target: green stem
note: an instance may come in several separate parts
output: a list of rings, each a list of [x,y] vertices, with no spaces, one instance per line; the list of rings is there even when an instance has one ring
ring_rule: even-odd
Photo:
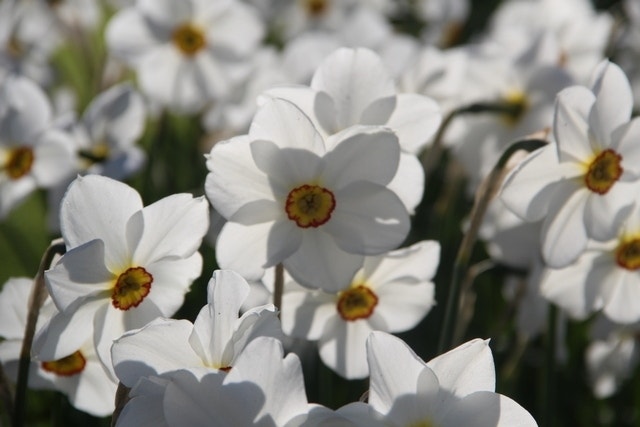
[[[274,286],[273,299],[274,305],[278,311],[278,316],[280,317],[282,306],[282,300],[284,284],[284,270],[283,265],[280,263],[275,266],[275,277]]]
[[[429,177],[432,172],[438,164],[443,152],[443,143],[444,135],[455,118],[461,115],[470,114],[486,113],[503,114],[514,118],[518,116],[522,113],[522,105],[516,103],[496,102],[478,102],[453,109],[443,120],[434,137],[433,143],[422,155],[422,162],[425,172],[425,176]]]
[[[26,393],[28,382],[30,363],[31,365],[31,349],[35,332],[40,309],[47,296],[47,292],[45,287],[44,272],[50,267],[55,255],[65,253],[65,245],[62,239],[57,239],[52,242],[43,255],[40,264],[34,283],[31,296],[30,297],[29,308],[23,341],[21,349],[14,407],[14,412],[13,427],[22,427],[24,424],[24,419],[26,403]]]
[[[503,171],[508,161],[515,152],[519,150],[533,151],[547,144],[547,141],[535,139],[528,139],[515,142],[504,151],[487,178],[487,185],[483,192],[477,197],[470,215],[471,219],[469,228],[464,236],[459,248],[454,264],[452,277],[442,330],[438,348],[440,354],[452,348],[454,338],[455,324],[458,314],[462,280],[465,276],[474,244],[481,224],[489,204],[498,190],[503,177]]]
[[[11,422],[13,424],[14,420],[13,407],[13,398],[11,390],[8,379],[5,374],[1,362],[0,365],[0,398]]]
[[[555,365],[556,345],[556,332],[558,316],[558,308],[554,305],[550,303],[548,312],[547,329],[545,341],[544,385],[543,388],[544,395],[542,399],[543,404],[542,411],[542,421],[541,426],[546,427],[552,427],[554,423],[555,401],[556,379]]]

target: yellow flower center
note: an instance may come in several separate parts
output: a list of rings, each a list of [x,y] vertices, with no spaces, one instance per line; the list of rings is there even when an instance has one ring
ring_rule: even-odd
[[[286,200],[285,206],[285,210],[289,219],[295,221],[300,228],[317,227],[328,222],[335,207],[335,199],[333,193],[325,188],[315,185],[309,185],[305,184],[290,191]]]
[[[329,0],[303,0],[303,6],[307,13],[312,17],[318,17],[326,13],[330,6]]]
[[[79,373],[83,371],[86,365],[86,360],[82,353],[78,350],[72,354],[63,358],[53,361],[42,362],[41,367],[46,371],[62,376],[71,376]]]
[[[407,427],[436,427],[436,425],[434,423],[429,420],[420,420],[422,421],[415,422],[408,425]]]
[[[502,116],[502,118],[508,126],[513,126],[517,124],[523,116],[529,105],[526,93],[520,90],[514,90],[509,92],[504,96],[503,101],[507,104],[508,108]]]
[[[3,167],[10,179],[16,180],[28,174],[32,167],[34,159],[33,150],[29,147],[18,147],[13,149],[9,150],[5,163]]]
[[[132,307],[137,307],[149,293],[153,279],[152,275],[146,271],[143,267],[133,267],[120,274],[112,291],[112,305],[121,310],[127,310]]]
[[[616,249],[615,253],[616,257],[616,261],[619,266],[628,270],[635,270],[640,269],[640,238],[635,238],[631,240],[623,241]]]
[[[97,163],[101,163],[105,161],[110,156],[110,151],[109,147],[107,143],[102,142],[97,144],[96,144],[87,149],[82,149],[78,151],[79,157],[87,163],[87,166]]]
[[[192,56],[205,47],[206,43],[205,33],[201,28],[191,23],[185,23],[176,28],[173,32],[172,37],[173,42],[184,55]]]
[[[371,289],[364,285],[360,284],[352,287],[351,288],[340,293],[338,297],[337,308],[338,312],[343,319],[347,321],[353,321],[370,317],[374,310],[374,309],[378,302],[378,297]]]
[[[594,158],[588,166],[588,169],[584,177],[585,185],[593,192],[600,194],[606,194],[619,178],[623,171],[621,164],[622,157],[610,148],[603,151]]]

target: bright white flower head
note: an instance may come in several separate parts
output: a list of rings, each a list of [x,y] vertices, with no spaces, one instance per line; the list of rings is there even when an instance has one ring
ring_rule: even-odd
[[[197,111],[210,101],[227,95],[230,89],[239,83],[248,70],[246,60],[256,48],[263,35],[263,25],[256,11],[246,3],[234,0],[215,1],[191,0],[138,0],[135,7],[122,9],[110,22],[106,30],[106,38],[111,51],[136,69],[141,88],[148,96],[164,105],[187,111]]]
[[[530,221],[544,220],[542,232],[542,255],[548,266],[555,268],[564,267],[574,262],[585,248],[589,238],[605,241],[615,237],[621,224],[629,214],[634,203],[640,175],[640,119],[631,120],[632,98],[628,81],[618,66],[605,60],[596,69],[591,90],[578,86],[567,88],[558,95],[553,126],[556,141],[530,154],[506,179],[501,196],[505,204],[518,215]]]
[[[145,159],[145,152],[135,144],[142,135],[144,129],[146,116],[144,102],[141,96],[130,84],[124,83],[112,87],[95,98],[86,109],[80,122],[74,127],[73,131],[78,147],[78,154],[83,162],[82,169],[86,169],[89,173],[95,173],[120,180],[128,177],[141,168]]]
[[[238,357],[251,340],[259,336],[271,336],[279,339],[283,334],[273,305],[267,305],[250,309],[238,317],[240,308],[249,292],[249,286],[245,280],[236,273],[228,270],[217,270],[213,274],[208,286],[208,305],[203,307],[193,325],[188,320],[158,319],[139,330],[131,331],[115,341],[111,350],[115,372],[122,383],[132,388],[141,377],[147,377],[181,369],[204,368],[227,371],[233,368]]]
[[[595,321],[591,329],[591,342],[587,348],[585,356],[590,383],[595,397],[602,399],[607,398],[615,394],[626,381],[631,379],[640,359],[640,350],[637,335],[640,324],[626,325],[620,325],[612,322],[600,315]]]
[[[584,0],[566,0],[559,2],[552,0],[521,0],[502,3],[492,18],[490,38],[500,43],[502,49],[511,52],[518,50],[543,34],[550,36],[557,46],[556,63],[565,68],[581,83],[586,82],[593,68],[603,59],[614,21],[609,13],[595,11],[592,1]]]
[[[377,254],[398,246],[404,239],[409,229],[408,213],[399,198],[386,186],[395,174],[400,156],[400,148],[393,132],[377,127],[354,127],[325,139],[302,112],[288,101],[275,99],[262,106],[256,115],[248,134],[215,145],[207,159],[208,174],[205,186],[206,194],[216,210],[228,221],[223,227],[217,241],[216,256],[221,267],[235,270],[248,280],[258,280],[264,273],[264,269],[282,262],[291,275],[301,284],[334,292],[349,282],[362,263],[364,255]]]
[[[327,57],[316,71],[311,82],[311,87],[295,86],[275,88],[266,92],[270,96],[290,100],[307,115],[325,138],[354,125],[377,125],[389,127],[398,137],[402,152],[397,174],[389,185],[401,198],[409,210],[413,211],[422,198],[424,186],[424,174],[421,165],[415,156],[428,142],[439,126],[441,119],[438,105],[431,99],[425,96],[414,94],[397,94],[393,79],[379,56],[371,50],[362,48],[355,49],[341,48]]]
[[[70,136],[53,128],[51,107],[45,94],[40,87],[25,77],[13,77],[6,79],[0,90],[0,219],[4,218],[11,210],[37,188],[49,188],[62,182],[73,174],[75,169],[72,148],[73,144]]]
[[[402,340],[383,332],[372,332],[367,343],[367,351],[370,373],[369,406],[380,415],[385,426],[428,426],[449,427],[468,426],[489,427],[538,426],[528,412],[513,400],[495,392],[495,371],[492,355],[487,341],[476,339],[468,342],[426,363],[421,360]],[[337,411],[346,415],[345,409],[355,421],[359,413],[370,418],[370,410],[367,405],[355,403]]]
[[[620,230],[618,237],[609,242],[600,244],[592,243],[576,262],[562,269],[548,269],[542,280],[542,292],[544,296],[567,311],[574,318],[583,319],[598,310],[602,310],[603,314],[612,321],[623,324],[640,322],[640,205],[637,205]]]
[[[36,389],[54,389],[62,392],[67,396],[74,407],[96,416],[105,416],[111,414],[114,409],[113,397],[116,393],[117,383],[104,369],[95,352],[90,339],[72,353],[58,360],[42,361],[32,360],[29,372],[29,387]],[[0,345],[0,361],[6,374],[15,382],[17,378],[19,361],[28,314],[29,295],[33,286],[33,279],[25,278],[12,278],[4,284],[0,293],[0,336],[4,338]],[[47,299],[40,310],[37,328],[42,327],[57,311],[51,299]]]
[[[129,401],[119,417],[117,426],[186,426],[202,427],[221,426],[299,426],[316,411],[321,410],[322,415],[332,412],[307,402],[303,376],[299,359],[292,353],[283,358],[282,344],[274,338],[260,337],[252,341],[238,357],[236,363],[228,373],[205,370],[182,370],[168,373],[160,377],[142,378],[131,391]]]
[[[317,340],[320,356],[324,363],[340,375],[348,379],[365,378],[368,374],[366,362],[366,341],[371,331],[380,330],[387,332],[404,332],[416,326],[435,304],[433,279],[439,262],[440,245],[433,241],[423,241],[406,248],[394,251],[384,255],[365,258],[363,266],[353,278],[349,287],[335,295],[301,288],[285,292],[283,299],[282,323],[284,332],[289,335],[310,340]]]
[[[178,310],[192,281],[201,274],[202,258],[198,250],[208,226],[208,204],[204,198],[194,198],[189,194],[172,195],[145,207],[136,191],[124,184],[99,175],[89,175],[77,179],[71,184],[63,201],[61,211],[61,228],[68,250],[56,265],[45,273],[47,287],[54,302],[60,311],[36,337],[34,351],[40,359],[56,359],[67,355],[92,336],[97,353],[107,369],[111,369],[111,342],[128,330],[139,328],[157,317],[169,317]]]

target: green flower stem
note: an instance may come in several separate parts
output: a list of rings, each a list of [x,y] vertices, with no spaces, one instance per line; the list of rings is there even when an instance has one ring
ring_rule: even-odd
[[[501,102],[479,102],[457,108],[453,110],[445,117],[440,126],[429,149],[424,152],[421,159],[425,172],[425,176],[428,178],[438,164],[443,152],[443,139],[446,132],[455,118],[461,115],[470,114],[488,113],[501,114],[516,118],[522,113],[522,104]]]
[[[508,161],[515,152],[519,150],[533,151],[547,144],[547,141],[535,139],[528,139],[515,142],[505,150],[488,176],[486,188],[476,199],[470,216],[471,218],[469,229],[464,236],[458,251],[454,264],[452,277],[442,330],[438,348],[439,354],[449,350],[454,344],[455,323],[458,316],[459,303],[461,291],[461,283],[465,276],[474,244],[481,224],[489,204],[498,190],[503,178],[503,171]]]
[[[66,250],[65,245],[62,239],[55,239],[43,254],[37,274],[35,278],[29,304],[29,309],[20,356],[15,398],[14,409],[13,426],[20,427],[24,426],[24,419],[26,403],[26,396],[31,358],[31,349],[32,345],[40,309],[47,296],[44,279],[44,273],[50,266],[55,256],[59,254],[63,254]]]
[[[542,418],[541,427],[552,427],[554,424],[555,402],[556,398],[555,394],[556,386],[556,373],[555,366],[558,310],[555,305],[549,303],[549,308],[547,322],[547,329],[545,337],[544,380],[542,402],[542,409],[541,413]]]
[[[276,264],[275,273],[275,277],[273,297],[273,301],[274,305],[278,311],[278,317],[280,317],[282,306],[282,300],[284,284],[284,269],[282,263]]]
[[[127,387],[119,381],[116,392],[115,399],[115,409],[112,415],[110,426],[115,427],[117,423],[118,418],[128,401],[130,400],[129,393],[131,389]]]
[[[5,374],[1,362],[0,364],[0,398],[11,422],[13,425],[13,397],[9,382]]]

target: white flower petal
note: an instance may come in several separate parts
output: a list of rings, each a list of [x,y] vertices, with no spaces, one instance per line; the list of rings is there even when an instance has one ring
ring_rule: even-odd
[[[166,257],[188,257],[198,250],[209,226],[209,220],[208,203],[204,197],[193,198],[191,194],[174,194],[145,207],[133,216],[127,225],[127,236],[129,240],[129,246],[133,251],[133,262],[144,266]]]
[[[396,104],[393,112],[386,123],[397,135],[402,150],[416,154],[427,145],[437,130],[441,122],[442,118],[440,108],[436,102],[430,98],[417,94],[399,94],[396,98]]]
[[[104,266],[104,242],[96,239],[74,248],[67,252],[52,269],[45,271],[45,278],[48,291],[59,310],[64,311],[74,302],[89,296],[104,297],[110,294],[117,277]]]
[[[159,318],[151,322],[141,329],[132,331],[115,340],[111,349],[112,360],[115,372],[118,378],[125,386],[132,388],[143,377],[147,377],[185,368],[200,366],[204,364],[191,348],[189,344],[189,336],[193,328],[190,322],[186,320],[163,319]]]
[[[101,307],[105,306],[105,301],[101,298],[80,300],[76,303],[70,306],[68,310],[56,314],[44,327],[37,331],[33,344],[32,350],[32,354],[40,360],[57,360],[73,353],[81,347],[86,341],[92,337],[93,331],[94,318]]]
[[[284,148],[279,147],[275,143],[268,141],[253,141],[250,145],[253,158],[257,167],[268,177],[272,189],[276,197],[286,198],[289,192],[298,185],[316,181],[322,163],[320,158],[313,153],[307,150]]]
[[[105,36],[110,52],[132,64],[140,61],[144,54],[154,47],[168,40],[170,34],[168,28],[163,31],[157,32],[147,22],[144,16],[136,10],[132,8],[125,8],[115,15],[108,23],[105,31]]]
[[[598,252],[587,252],[581,256],[575,263],[567,267],[559,269],[547,269],[542,275],[540,288],[541,294],[546,298],[561,307],[570,316],[575,319],[584,319],[595,310],[599,308],[599,299],[597,294],[592,287],[588,286],[587,278],[595,273],[592,268],[595,259],[598,255]]]
[[[379,57],[372,51],[363,48],[355,49],[341,48],[326,58],[313,76],[311,87],[316,90],[326,92],[335,102],[338,128],[334,132],[355,124],[361,123],[361,118],[364,111],[372,102],[380,98],[395,96],[394,82],[392,78]]]
[[[29,296],[34,283],[33,279],[27,278],[11,278],[2,285],[0,292],[0,313],[2,313],[2,322],[0,322],[0,336],[7,340],[22,340],[26,324],[26,320],[28,315],[28,306]]]
[[[384,318],[389,332],[403,332],[413,328],[426,316],[435,303],[434,298],[434,284],[430,282],[428,283],[414,283],[412,280],[407,283],[397,282],[391,283],[385,286],[377,287],[375,291],[378,297],[378,303],[375,309],[375,314]]]
[[[376,288],[382,284],[409,278],[417,280],[429,280],[434,277],[440,260],[440,244],[436,241],[421,241],[414,244],[409,247],[396,250],[381,256],[366,258],[363,267],[363,277],[369,282],[374,283]]]
[[[222,228],[217,240],[216,247],[216,258],[220,268],[233,270],[239,273],[247,280],[259,280],[264,274],[268,257],[270,232],[273,227],[273,223],[263,223],[247,226],[237,223],[231,222],[227,222]]]
[[[418,379],[425,370],[431,371],[419,357],[402,340],[384,332],[372,332],[367,341],[367,356],[370,373],[369,403],[374,409],[383,414],[389,413],[400,396],[415,395],[418,391]],[[431,383],[437,387],[438,381],[434,374],[431,378]],[[425,387],[424,391],[433,387]],[[415,418],[408,414],[409,419]]]
[[[186,22],[190,22],[193,16],[193,2],[189,1],[185,2],[176,2],[172,0],[139,0],[136,5],[137,10],[153,25],[165,29],[171,29]]]
[[[336,298],[334,295],[318,291],[313,291],[304,289],[293,291],[286,291],[286,286],[282,302],[281,318],[283,331],[288,335],[309,340],[318,340],[323,332],[330,319],[337,315]]]
[[[324,229],[331,234],[340,248],[348,252],[375,255],[398,246],[406,238],[410,225],[408,213],[400,200],[393,192],[382,186],[366,181],[357,181],[345,187],[335,194],[336,206],[330,221],[323,225]]]
[[[451,393],[457,397],[463,397],[478,391],[495,391],[495,369],[491,350],[488,344],[488,340],[474,339],[455,348],[431,360],[427,364],[434,372],[438,378],[441,388]]]
[[[259,412],[254,419],[258,420],[264,417],[271,418],[276,426],[284,425],[295,416],[307,412],[309,408],[307,401],[301,365],[297,356],[291,353],[283,358],[283,350],[281,342],[275,339],[267,337],[258,337],[250,343],[245,350],[239,355],[235,366],[227,375],[224,381],[225,385],[248,383],[257,385],[264,395],[265,400]],[[235,397],[240,401],[245,402],[244,395],[238,388]],[[263,369],[266,365],[270,369]]]
[[[62,132],[51,129],[42,134],[38,141],[38,145],[34,147],[34,161],[31,172],[35,178],[40,187],[48,188],[62,183],[72,178],[76,170],[75,159],[72,149],[73,143],[68,135]]]
[[[607,278],[608,282],[607,285],[611,290],[606,297],[603,308],[603,312],[607,317],[615,322],[625,324],[631,324],[640,321],[640,310],[636,303],[640,295],[640,278],[637,272],[625,270],[621,268],[617,268],[615,274],[610,274]]]
[[[321,129],[321,127],[317,121],[316,113],[314,111],[316,100],[316,91],[307,86],[299,85],[282,85],[271,88],[262,93],[258,101],[261,104],[265,103],[268,98],[278,98],[286,100],[294,104],[312,121],[317,129]]]
[[[142,312],[146,311],[146,304],[152,302],[161,312],[164,317],[170,317],[183,305],[184,297],[192,282],[199,277],[202,271],[202,257],[200,253],[196,251],[192,256],[183,259],[179,258],[169,258],[150,264],[144,266],[148,273],[153,276],[153,280],[150,293],[137,308],[136,312]],[[152,319],[149,318],[135,327],[140,327]],[[142,317],[139,321],[143,321]]]
[[[367,363],[366,342],[370,332],[373,330],[367,321],[363,320],[349,321],[345,321],[337,315],[329,320],[321,337],[318,343],[318,348],[320,357],[325,365],[329,367],[343,378],[350,379],[366,378],[369,374]]]
[[[637,186],[633,183],[616,182],[604,196],[593,192],[589,196],[586,201],[584,213],[584,222],[588,236],[599,241],[606,241],[616,237],[623,222],[630,214],[635,202],[634,198],[628,196],[637,191]]]
[[[104,177],[93,175],[79,177],[70,185],[62,202],[61,211],[61,226],[62,234],[69,249],[95,239],[100,239],[104,242],[105,250],[105,265],[112,270],[120,270],[128,266],[130,254],[126,244],[127,240],[125,235],[126,225],[130,217],[143,207],[139,194],[132,188],[120,182]]]
[[[613,135],[611,148],[622,156],[621,165],[623,169],[623,174],[621,180],[636,180],[640,179],[640,146],[637,142],[640,138],[640,118],[636,118],[616,130]]]
[[[563,90],[559,93],[556,99],[553,126],[554,135],[558,145],[558,157],[561,162],[567,161],[574,162],[585,162],[593,156],[593,149],[590,144],[588,116],[591,108],[595,100],[594,94],[585,87],[575,86]]]
[[[402,152],[400,155],[400,160],[396,174],[387,186],[391,190],[396,193],[405,206],[408,212],[412,214],[423,198],[425,185],[425,178],[424,169],[419,159],[413,154]]]
[[[230,270],[215,270],[208,284],[208,305],[202,308],[194,324],[193,332],[189,340],[192,345],[208,365],[220,368],[231,366],[232,359],[225,357],[225,352],[229,346],[238,321],[239,310],[249,293],[249,285],[240,275]]]
[[[179,87],[179,81],[183,76],[179,75],[181,67],[184,62],[179,53],[172,45],[161,45],[150,50],[141,58],[137,67],[137,74],[140,87],[145,94],[165,105],[175,105],[179,100],[183,99],[183,95],[178,93]]]
[[[588,196],[589,191],[582,187],[582,183],[571,181],[563,181],[556,187],[553,198],[550,202],[550,210],[543,224],[541,235],[541,249],[545,263],[551,268],[561,268],[574,262],[586,247],[588,238],[584,222],[584,209]]]
[[[467,396],[454,404],[442,424],[448,426],[468,426],[473,427],[478,426],[513,427],[537,427],[537,424],[529,412],[513,400],[505,396],[499,394],[486,391],[480,391]]]
[[[241,136],[215,144],[207,158],[207,167],[209,171],[205,184],[205,190],[208,198],[214,207],[225,219],[229,219],[240,207],[254,200],[273,199],[272,192],[267,176],[257,168],[252,157],[250,144],[252,140],[247,136]]]
[[[594,73],[592,80],[592,89],[596,97],[596,101],[589,120],[596,137],[602,143],[609,143],[610,134],[619,126],[629,121],[633,107],[633,97],[631,88],[628,80],[625,74],[619,66],[614,63],[604,60],[599,64]]]
[[[556,150],[555,146],[550,144],[531,153],[514,168],[506,178],[501,190],[500,196],[505,205],[518,216],[530,222],[541,220],[547,214],[549,204],[555,193],[555,187],[558,181],[568,176],[567,171],[561,167],[555,167],[558,163]]]
[[[355,181],[363,180],[382,185],[387,185],[396,173],[400,157],[400,147],[396,136],[387,129],[376,127],[354,127],[336,137],[339,141],[335,147],[322,158],[324,168],[322,175],[327,187],[335,191],[341,189]]]
[[[284,99],[268,99],[256,112],[249,131],[249,136],[254,140],[264,140],[273,142],[281,148],[292,148],[308,150],[318,155],[323,155],[325,151],[324,141],[310,120],[300,109],[290,102]]]
[[[164,415],[163,399],[166,386],[169,382],[167,379],[155,377],[150,378],[142,378],[140,382],[133,388],[129,394],[130,400],[124,407],[118,418],[117,427],[168,427]]]
[[[310,232],[302,232],[302,243],[298,250],[282,262],[285,268],[297,282],[306,287],[322,289],[326,292],[333,293],[340,291],[350,286],[353,276],[362,265],[363,259],[362,255],[344,252],[336,244],[333,237],[320,230],[310,230]]]
[[[220,13],[211,21],[207,29],[207,40],[208,44],[215,53],[216,50],[239,57],[243,57],[249,55],[259,44],[265,32],[264,24],[257,12],[256,8],[237,2],[233,2]]]
[[[9,76],[2,86],[0,96],[3,100],[3,113],[0,117],[0,139],[23,145],[33,145],[41,132],[50,125],[52,111],[48,100],[42,89],[35,83],[27,78],[18,76]]]

